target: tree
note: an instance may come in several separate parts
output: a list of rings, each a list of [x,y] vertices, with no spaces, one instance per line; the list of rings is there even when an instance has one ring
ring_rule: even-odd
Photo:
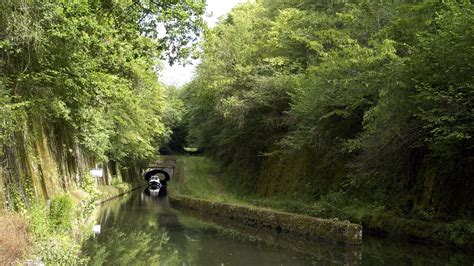
[[[203,27],[202,15],[204,11],[204,1],[163,2],[159,1],[111,1],[66,3],[59,1],[4,1],[1,6],[2,34],[5,38],[1,42],[2,66],[2,99],[9,102],[4,108],[2,134],[3,144],[8,145],[8,133],[20,129],[16,117],[22,117],[23,121],[41,121],[46,124],[60,125],[61,130],[71,133],[75,142],[81,145],[99,158],[121,159],[127,156],[145,157],[156,152],[154,140],[168,137],[169,131],[161,120],[164,104],[164,91],[157,81],[152,67],[159,58],[166,57],[172,62],[187,59]],[[162,33],[158,27],[165,28]],[[13,116],[13,110],[19,114]]]

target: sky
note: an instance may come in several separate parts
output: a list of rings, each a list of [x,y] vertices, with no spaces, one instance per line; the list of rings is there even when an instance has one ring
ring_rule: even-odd
[[[160,80],[164,83],[170,85],[174,85],[178,87],[183,85],[191,80],[194,74],[194,70],[196,66],[199,61],[194,61],[192,65],[188,65],[184,66],[180,65],[169,66],[166,62],[164,68],[160,73]],[[244,2],[244,0],[207,0],[207,5],[206,12],[208,16],[205,17],[205,21],[208,23],[209,27],[215,26],[217,22],[219,17],[229,12],[235,5],[239,3]]]

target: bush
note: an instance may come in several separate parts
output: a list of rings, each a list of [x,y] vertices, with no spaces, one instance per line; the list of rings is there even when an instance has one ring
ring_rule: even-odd
[[[79,256],[80,252],[80,246],[74,238],[70,237],[70,230],[72,225],[73,203],[72,199],[68,194],[64,193],[58,195],[51,200],[49,214],[45,205],[35,204],[31,210],[30,219],[30,227],[34,237],[34,252],[30,255],[30,259],[48,264],[61,265],[75,265],[83,263]]]
[[[80,188],[89,194],[88,195],[87,197],[81,200],[81,201],[78,205],[78,211],[77,209],[78,214],[81,218],[85,218],[89,216],[95,208],[96,202],[100,197],[100,192],[97,190],[96,185],[94,179],[89,175],[87,174],[82,176],[80,184]]]
[[[91,176],[87,174],[83,176],[82,177],[80,183],[80,188],[87,192],[87,193],[92,194],[97,193],[96,189],[95,182],[92,176]]]
[[[127,191],[131,189],[131,185],[127,183],[125,183],[116,178],[113,178],[111,184],[122,192],[125,191]]]
[[[50,232],[50,223],[49,219],[48,214],[45,207],[39,204],[35,204],[32,208],[30,214],[30,219],[29,223],[30,225],[30,229],[33,234],[34,237],[39,238],[44,238],[48,236]]]
[[[336,217],[341,218],[343,217],[344,219],[348,218],[346,214],[342,211],[342,207],[346,204],[347,199],[342,192],[335,192],[322,196],[317,202],[313,204],[312,209],[312,215],[314,216],[328,218],[332,218]]]
[[[474,222],[469,220],[456,220],[456,221],[452,223],[447,227],[447,231],[449,232],[449,240],[460,246],[467,246],[473,248],[474,246]]]
[[[80,252],[80,245],[70,238],[66,236],[54,236],[49,238],[38,241],[36,245],[35,255],[41,258],[42,262],[48,265],[76,265],[86,263],[78,255]]]
[[[77,209],[78,216],[84,219],[90,216],[94,209],[95,209],[97,200],[99,199],[100,193],[96,190],[93,194],[89,194],[89,196],[81,201],[78,205],[78,211]]]
[[[71,225],[71,221],[73,210],[73,203],[71,197],[67,194],[60,194],[51,200],[49,219],[51,227],[54,230],[65,231],[69,229]]]

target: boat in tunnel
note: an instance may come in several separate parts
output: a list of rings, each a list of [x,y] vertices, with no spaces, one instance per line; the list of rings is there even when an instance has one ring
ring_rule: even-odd
[[[167,183],[170,179],[170,175],[167,171],[160,169],[152,169],[145,172],[144,177],[144,178],[147,183],[147,187],[144,192],[146,195],[150,196],[163,197],[167,195]]]

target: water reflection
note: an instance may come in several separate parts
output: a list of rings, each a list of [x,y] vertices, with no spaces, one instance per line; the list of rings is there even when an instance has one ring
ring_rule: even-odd
[[[89,239],[84,247],[84,252],[90,259],[90,265],[101,265],[105,264],[116,265],[154,264],[175,265],[180,265],[188,259],[180,254],[174,242],[179,242],[184,239],[183,228],[179,223],[176,215],[171,212],[166,198],[160,198],[150,197],[140,194],[140,197],[132,196],[131,198],[122,200],[119,202],[115,201],[107,202],[103,207],[97,223],[102,225],[101,234]]]
[[[344,245],[326,241],[318,240],[303,239],[286,234],[282,232],[278,233],[261,229],[246,225],[240,222],[225,217],[209,215],[209,214],[186,209],[180,209],[181,214],[211,223],[215,227],[219,225],[218,230],[223,234],[230,235],[237,238],[257,241],[273,247],[277,249],[291,250],[295,251],[308,258],[314,263],[353,265],[359,265],[362,258],[361,246],[357,245]]]
[[[142,192],[134,193],[128,198],[110,201],[101,206],[101,210],[96,223],[101,225],[101,234],[87,240],[83,247],[83,253],[90,258],[90,265],[222,265],[307,265],[311,263],[310,258],[302,256],[298,253],[257,242],[252,242],[226,234],[207,223],[201,222],[191,217],[179,214],[170,208],[167,197],[151,197]]]
[[[87,240],[83,247],[83,253],[91,259],[89,265],[236,265],[382,265],[473,265],[474,257],[467,253],[427,245],[415,244],[387,239],[365,238],[362,247],[341,246],[330,243],[293,239],[282,234],[270,234],[261,230],[252,229],[225,219],[204,216],[198,212],[178,211],[171,208],[167,197],[151,197],[140,191],[108,202],[102,205],[96,223],[101,225],[101,233]]]

